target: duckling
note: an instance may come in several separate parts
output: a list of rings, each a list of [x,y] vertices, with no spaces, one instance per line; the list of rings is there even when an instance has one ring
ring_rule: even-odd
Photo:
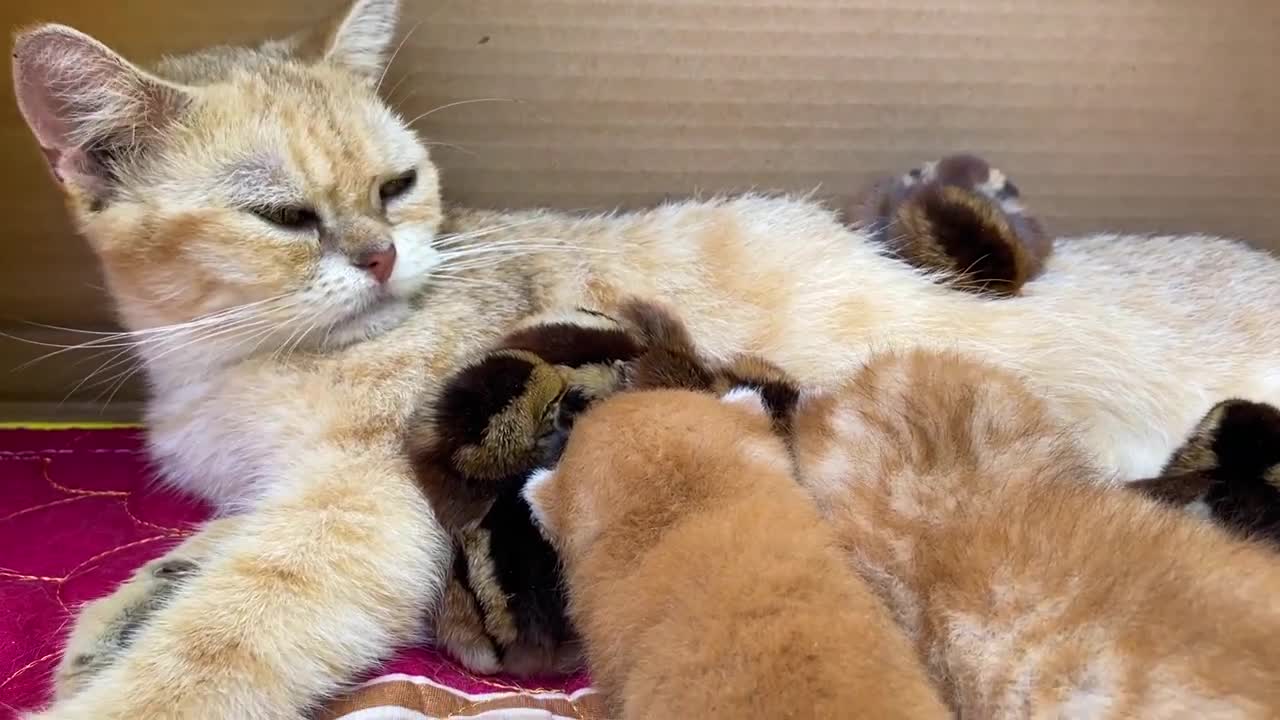
[[[590,310],[536,316],[520,324],[484,356],[450,376],[436,400],[425,402],[412,417],[405,440],[407,454],[419,482],[443,526],[455,536],[455,568],[436,618],[437,642],[472,670],[489,674],[503,670],[517,674],[570,670],[579,663],[575,639],[566,619],[556,555],[534,524],[520,488],[530,470],[556,462],[575,417],[596,400],[621,386],[623,363],[639,355],[642,347],[618,321]]]
[[[405,438],[408,455],[421,484],[443,525],[452,530],[477,523],[500,493],[521,482],[528,469],[555,458],[557,437],[566,433],[574,417],[595,398],[612,392],[621,382],[622,363],[640,354],[640,345],[617,321],[598,313],[581,310],[533,317],[519,325],[479,360],[463,367],[446,380],[438,397],[429,399],[412,415]]]
[[[1008,177],[976,155],[956,154],[931,162],[893,180],[877,183],[848,208],[848,220],[907,262],[926,271],[936,271],[948,286],[990,296],[1003,297],[1019,295],[1024,285],[1040,273],[1053,249],[1053,240],[1021,201],[1020,191]]]
[[[1280,410],[1271,405],[1230,398],[1214,406],[1200,421],[1187,440],[1172,456],[1159,476],[1134,482],[1131,487],[1163,501],[1196,510],[1229,529],[1267,542],[1280,549]]]

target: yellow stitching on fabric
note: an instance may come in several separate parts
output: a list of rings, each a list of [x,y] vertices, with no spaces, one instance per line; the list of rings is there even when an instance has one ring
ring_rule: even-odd
[[[66,578],[29,575],[20,573],[6,568],[0,568],[0,577],[20,580],[41,581],[56,583],[62,583]]]
[[[38,431],[84,429],[143,429],[145,425],[138,423],[124,423],[101,421],[90,421],[42,422],[6,421],[0,423],[0,429],[7,430],[33,430]]]
[[[125,491],[86,490],[67,487],[53,480],[50,470],[54,459],[50,457],[41,457],[42,465],[42,476],[48,485],[58,490],[69,493],[77,497],[90,497],[94,496],[115,497],[128,496],[129,492]]]
[[[191,528],[177,528],[160,525],[146,521],[136,516],[129,507],[127,500],[121,500],[122,507],[129,518],[140,525],[154,529],[164,533],[165,536],[173,538],[186,538],[195,533]]]
[[[84,568],[94,562],[102,559],[120,551],[159,540],[173,539],[172,538],[161,535],[132,542],[117,546],[111,549],[98,554],[84,561],[70,570],[65,579],[69,579],[78,573]]]
[[[7,678],[0,682],[0,688],[5,686],[14,679],[35,665],[49,660],[59,655],[59,651],[44,656],[32,661],[16,671]]]
[[[7,521],[30,512],[81,500],[88,496],[78,495],[68,498],[64,498],[40,505],[32,506],[15,512],[9,515],[0,518],[0,522]]]

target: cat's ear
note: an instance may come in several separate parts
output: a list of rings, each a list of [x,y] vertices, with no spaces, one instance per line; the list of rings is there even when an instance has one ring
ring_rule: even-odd
[[[16,103],[43,151],[57,180],[94,196],[106,191],[114,180],[121,158],[144,151],[181,113],[192,99],[188,91],[146,73],[94,38],[66,26],[47,23],[19,33],[15,40],[12,63]]]
[[[344,12],[340,13],[330,22],[322,56],[324,60],[344,68],[358,75],[374,81],[381,77],[389,60],[397,28],[400,9],[400,0],[354,0]]]

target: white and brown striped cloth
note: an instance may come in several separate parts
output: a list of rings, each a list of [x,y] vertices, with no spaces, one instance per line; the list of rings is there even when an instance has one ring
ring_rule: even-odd
[[[402,650],[377,676],[328,703],[316,720],[468,720],[472,719],[495,720],[509,718],[513,720],[609,720],[604,699],[590,684],[590,679],[583,673],[566,677],[533,679],[480,676],[471,673],[444,654],[431,648],[419,646]]]
[[[462,691],[421,676],[394,674],[377,678],[356,688],[346,696],[331,702],[318,720],[482,720],[608,720],[602,697],[595,690],[587,688],[572,692],[521,689],[478,693]]]

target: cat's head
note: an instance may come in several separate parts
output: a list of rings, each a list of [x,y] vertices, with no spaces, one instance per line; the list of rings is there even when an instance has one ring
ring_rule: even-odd
[[[432,244],[442,219],[437,172],[416,134],[378,97],[378,88],[394,48],[399,0],[354,0],[347,10],[316,31],[250,48],[217,48],[161,62],[153,73],[139,68],[97,40],[66,26],[45,24],[19,32],[13,52],[14,83],[19,107],[67,198],[71,214],[99,258],[123,322],[131,331],[194,322],[224,329],[216,350],[275,349],[299,333],[336,344],[365,337],[398,323],[440,259]]]

